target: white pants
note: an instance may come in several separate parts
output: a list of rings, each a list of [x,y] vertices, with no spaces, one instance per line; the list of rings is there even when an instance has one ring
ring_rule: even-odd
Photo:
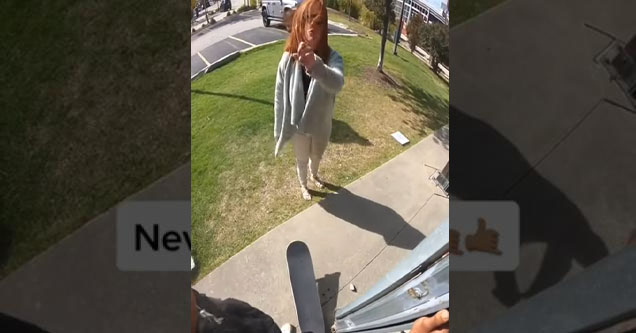
[[[329,139],[324,140],[311,136],[296,133],[292,139],[293,148],[296,157],[298,178],[301,186],[306,187],[307,185],[307,168],[308,165],[312,176],[317,177],[319,165],[323,154],[326,148]]]

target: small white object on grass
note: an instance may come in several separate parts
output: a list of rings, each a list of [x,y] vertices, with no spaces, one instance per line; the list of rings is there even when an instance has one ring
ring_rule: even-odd
[[[393,138],[397,141],[402,145],[404,145],[410,142],[400,131],[391,134]]]
[[[191,257],[191,271],[195,266],[192,256]]]
[[[352,292],[356,292],[356,288],[354,284],[350,284],[350,289]]]

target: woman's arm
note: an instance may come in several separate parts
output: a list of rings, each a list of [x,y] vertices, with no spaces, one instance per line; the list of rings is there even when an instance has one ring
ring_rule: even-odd
[[[344,84],[343,63],[342,57],[338,53],[334,52],[334,56],[330,60],[328,65],[325,65],[321,58],[316,55],[315,58],[315,62],[309,74],[326,90],[333,94],[338,93],[342,88]]]
[[[274,138],[278,137],[280,133],[282,125],[282,115],[284,107],[283,91],[284,89],[283,85],[284,83],[284,68],[287,61],[288,55],[287,53],[284,53],[282,57],[278,67],[276,81],[275,85],[274,108]]]

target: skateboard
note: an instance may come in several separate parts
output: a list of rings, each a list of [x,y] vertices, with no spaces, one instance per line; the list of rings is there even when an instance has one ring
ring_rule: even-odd
[[[322,310],[310,253],[306,243],[299,241],[294,241],[287,246],[286,256],[293,297],[295,304],[298,320],[300,332],[305,333],[324,333],[325,329]]]

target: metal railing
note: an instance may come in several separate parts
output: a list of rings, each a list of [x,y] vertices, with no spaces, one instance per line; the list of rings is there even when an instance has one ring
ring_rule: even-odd
[[[449,281],[448,232],[449,224],[447,219],[430,235],[423,240],[410,254],[406,259],[401,262],[366,293],[347,306],[336,311],[336,321],[333,328],[335,332],[373,332],[377,333],[398,331],[410,328],[416,319],[448,307],[449,303]]]

